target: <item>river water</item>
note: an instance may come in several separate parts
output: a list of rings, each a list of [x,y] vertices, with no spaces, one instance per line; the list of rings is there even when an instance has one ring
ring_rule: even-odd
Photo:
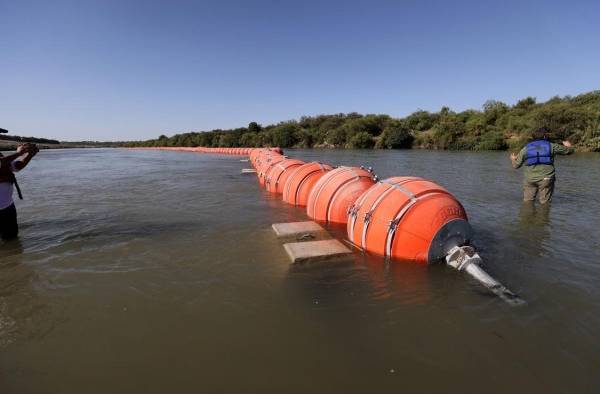
[[[405,263],[386,264],[381,258],[356,254],[352,264],[306,269],[290,268],[286,254],[270,228],[272,223],[307,219],[303,211],[260,189],[254,175],[239,174],[244,165],[237,157],[189,153],[95,149],[42,151],[19,177],[26,200],[17,202],[21,227],[21,241],[0,244],[0,393],[279,393],[464,392],[596,393],[600,388],[600,230],[600,155],[584,154],[557,158],[558,187],[550,210],[521,204],[521,173],[511,168],[506,152],[368,151],[297,150],[286,153],[305,160],[319,159],[334,165],[370,165],[381,178],[408,174],[432,179],[453,192],[465,207],[476,234],[474,243],[485,260],[485,269],[528,302],[515,308],[490,295],[466,276],[440,265],[427,267]],[[346,228],[333,227],[329,230],[341,237]]]

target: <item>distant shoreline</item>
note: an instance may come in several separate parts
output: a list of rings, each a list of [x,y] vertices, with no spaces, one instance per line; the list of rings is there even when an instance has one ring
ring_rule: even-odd
[[[103,144],[93,144],[71,143],[48,144],[44,143],[35,143],[41,150],[64,149],[89,148],[117,148],[122,146],[117,145]],[[24,143],[17,141],[12,141],[0,140],[0,151],[14,151],[18,145]]]

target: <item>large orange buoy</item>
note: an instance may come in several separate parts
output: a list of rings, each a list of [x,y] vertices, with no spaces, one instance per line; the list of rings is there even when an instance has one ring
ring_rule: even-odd
[[[299,167],[305,163],[303,161],[292,159],[285,159],[270,167],[269,171],[266,173],[265,180],[265,187],[269,192],[282,194],[283,188],[287,179],[294,169]]]
[[[257,177],[258,175],[260,185],[264,187],[266,186],[266,179],[269,172],[272,167],[276,164],[286,159],[284,156],[278,155],[270,155],[262,158],[262,160],[258,162],[257,171]]]
[[[374,184],[373,174],[364,169],[356,167],[340,167],[326,173],[316,182],[309,195],[307,203],[307,215],[312,218],[317,220],[338,223],[346,223],[348,209],[362,193]]]
[[[423,263],[436,262],[445,257],[451,247],[465,245],[470,238],[472,233],[464,208],[446,189],[430,181],[415,177],[394,177],[379,182],[364,192],[349,209],[347,229],[349,240],[366,251],[395,259]]]
[[[331,166],[317,162],[309,162],[297,168],[291,173],[286,182],[283,189],[283,200],[290,204],[298,206],[306,206],[310,192],[317,181],[326,173],[332,169]]]

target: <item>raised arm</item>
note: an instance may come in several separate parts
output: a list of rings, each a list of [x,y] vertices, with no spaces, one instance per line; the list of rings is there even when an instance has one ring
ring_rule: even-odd
[[[552,149],[554,154],[565,155],[567,155],[571,154],[575,152],[575,150],[572,146],[572,144],[568,141],[562,141],[562,145],[556,144],[552,144]]]
[[[0,174],[5,174],[13,171],[13,169],[20,170],[26,166],[29,162],[40,150],[34,145],[28,144],[23,145],[18,145],[16,152],[7,156],[0,156]]]
[[[11,164],[13,161],[17,159],[25,153],[27,149],[25,145],[19,145],[17,148],[16,152],[7,156],[0,156],[0,173],[7,173],[11,171]]]
[[[15,169],[19,171],[26,167],[27,165],[31,160],[39,151],[39,150],[36,145],[31,145],[26,148],[26,150],[25,155],[22,155],[17,158],[13,163]]]

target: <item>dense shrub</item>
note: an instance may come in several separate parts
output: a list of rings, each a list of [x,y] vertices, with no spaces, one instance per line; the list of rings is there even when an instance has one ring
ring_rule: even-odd
[[[399,121],[393,121],[385,128],[382,135],[380,140],[382,147],[390,149],[400,149],[411,148],[413,141],[413,137],[409,128],[405,122]]]
[[[348,130],[347,132],[348,127],[343,126],[338,127],[338,128],[331,130],[327,133],[326,142],[336,147],[343,147],[346,143],[347,136]]]
[[[291,123],[284,123],[274,127],[271,131],[272,141],[274,145],[279,147],[286,148],[294,146],[297,140],[298,133],[300,129],[298,125]]]
[[[503,135],[499,132],[493,132],[483,136],[479,142],[474,148],[476,150],[503,150],[507,148],[507,144],[506,143]]]
[[[370,133],[366,132],[359,132],[352,136],[349,142],[349,147],[356,149],[369,149],[374,146],[375,142],[373,138]]]
[[[239,142],[240,145],[244,147],[253,147],[257,146],[257,134],[253,132],[249,132],[241,135]]]

